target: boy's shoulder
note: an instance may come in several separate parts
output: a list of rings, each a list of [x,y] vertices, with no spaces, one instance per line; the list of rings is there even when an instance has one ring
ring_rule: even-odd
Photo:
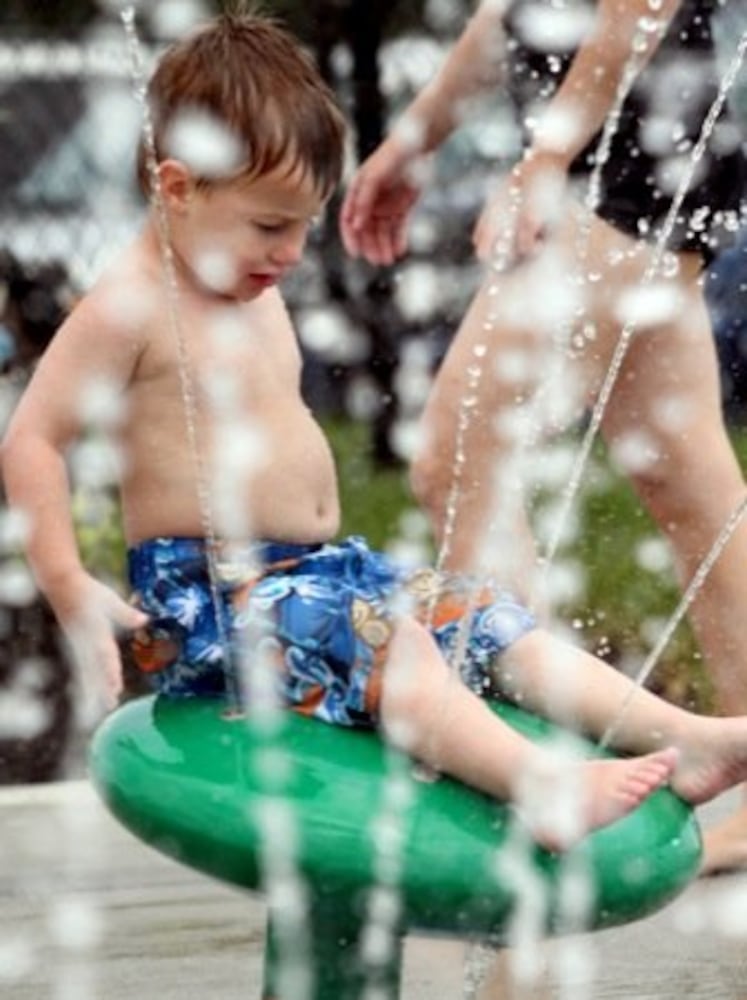
[[[131,246],[119,254],[80,299],[71,313],[65,325],[88,329],[103,335],[124,335],[130,337],[144,333],[148,326],[148,318],[156,305],[157,297],[161,294],[159,275]]]

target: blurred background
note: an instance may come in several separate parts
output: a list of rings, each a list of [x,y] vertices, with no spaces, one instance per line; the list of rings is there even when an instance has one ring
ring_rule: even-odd
[[[36,359],[75,300],[138,227],[144,207],[135,185],[134,153],[141,122],[133,85],[125,33],[117,0],[4,0],[0,14],[0,426],[4,426]],[[435,178],[417,209],[408,257],[394,269],[374,269],[345,257],[337,233],[337,202],[314,234],[307,258],[285,288],[307,360],[306,394],[330,433],[341,469],[345,533],[364,533],[375,546],[394,546],[426,532],[410,504],[405,467],[412,403],[397,376],[406,358],[428,373],[435,369],[474,290],[478,275],[468,237],[490,180],[516,159],[521,134],[514,108],[497,92],[441,149],[435,161]],[[341,100],[352,123],[350,158],[353,164],[378,144],[390,120],[434,73],[473,6],[463,0],[266,0],[263,9],[282,18],[306,43]],[[568,559],[583,569],[563,611],[578,640],[624,670],[634,671],[652,646],[679,599],[666,549],[634,496],[598,446],[582,499],[582,529]],[[19,554],[18,527],[12,511],[0,510],[0,783],[49,780],[69,773],[76,733],[75,689],[57,630],[45,604],[36,596]],[[747,236],[744,232],[735,247],[716,261],[706,280],[721,363],[725,406],[738,453],[747,461]],[[123,551],[114,492],[82,490],[77,500],[80,539],[89,564],[101,575],[121,580]],[[677,702],[708,710],[711,694],[688,628],[680,627],[662,657],[651,685]],[[160,48],[221,4],[197,0],[160,0],[135,5],[142,58],[146,69]],[[747,25],[747,9],[736,0],[725,2],[716,26],[724,67]],[[729,97],[747,139],[747,73],[744,69]]]

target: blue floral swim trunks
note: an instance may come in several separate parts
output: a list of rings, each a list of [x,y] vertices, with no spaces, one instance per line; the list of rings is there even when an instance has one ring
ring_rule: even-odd
[[[425,569],[403,568],[385,554],[370,550],[362,538],[352,537],[341,542],[313,546],[257,541],[238,553],[217,550],[209,561],[206,541],[194,538],[155,538],[129,549],[128,564],[134,602],[151,617],[147,627],[134,635],[133,652],[136,663],[160,693],[169,696],[225,695],[247,648],[258,636],[271,647],[280,698],[292,709],[338,725],[372,727],[378,720],[382,673],[397,615],[409,613],[427,626],[447,659],[460,649],[460,674],[467,685],[482,695],[490,689],[490,669],[497,656],[536,625],[532,614],[509,594],[486,586],[478,590],[468,577]],[[466,636],[461,635],[467,612],[470,625]]]

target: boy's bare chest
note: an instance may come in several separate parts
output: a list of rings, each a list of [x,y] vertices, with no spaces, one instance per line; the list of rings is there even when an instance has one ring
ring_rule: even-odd
[[[189,394],[200,407],[211,406],[221,410],[230,405],[252,409],[267,398],[293,389],[295,343],[282,344],[282,333],[273,335],[261,324],[245,325],[213,322],[195,324],[176,330],[167,328],[154,333],[141,360],[139,380],[149,393],[154,392],[165,398]]]

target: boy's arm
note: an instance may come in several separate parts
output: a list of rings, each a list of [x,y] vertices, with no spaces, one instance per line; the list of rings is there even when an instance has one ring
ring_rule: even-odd
[[[26,554],[38,585],[55,608],[64,606],[70,595],[70,583],[83,572],[73,528],[70,491],[66,466],[62,452],[41,429],[34,429],[34,414],[20,413],[12,421],[3,445],[2,464],[5,487],[10,506],[24,515],[27,525]],[[25,409],[23,398],[18,411]]]
[[[11,420],[2,447],[2,473],[10,506],[22,512],[27,522],[27,556],[36,582],[50,603],[84,667],[94,669],[107,680],[107,701],[111,701],[120,686],[118,653],[114,637],[115,626],[133,628],[143,624],[146,619],[111,590],[94,580],[82,566],[74,530],[65,451],[79,437],[84,425],[83,403],[95,384],[124,388],[129,380],[138,354],[135,340],[126,333],[112,330],[97,308],[82,302],[56,335],[40,363]]]

